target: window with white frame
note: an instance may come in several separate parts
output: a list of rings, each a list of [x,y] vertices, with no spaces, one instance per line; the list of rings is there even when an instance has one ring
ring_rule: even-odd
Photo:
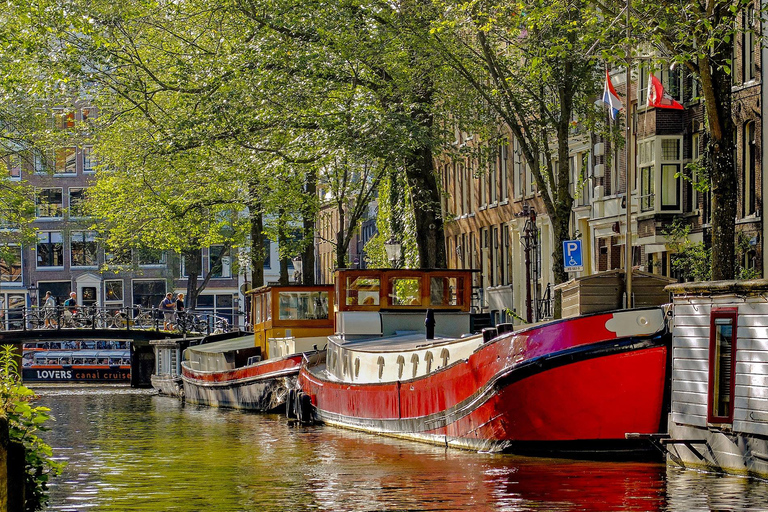
[[[743,82],[748,82],[756,78],[755,53],[755,7],[751,5],[746,7],[742,13],[742,30],[743,34],[742,55],[742,76]]]
[[[683,102],[682,95],[682,81],[683,73],[681,73],[679,67],[675,66],[674,68],[664,68],[661,72],[661,81],[665,89],[666,93],[679,102]]]
[[[53,161],[55,174],[68,174],[66,175],[76,174],[76,158],[77,152],[75,147],[65,147],[54,150],[54,157]]]
[[[660,204],[661,210],[681,210],[681,196],[682,188],[681,184],[682,148],[682,142],[681,138],[661,138],[661,147],[660,180],[661,199]]]
[[[640,207],[641,211],[649,211],[654,209],[655,198],[654,167],[655,156],[653,140],[638,142],[638,157],[640,173]]]
[[[494,205],[498,203],[498,177],[497,168],[499,159],[497,151],[489,160],[488,171],[488,181],[489,191],[488,200],[490,204]]]
[[[208,271],[211,275],[212,278],[232,278],[232,262],[230,249],[220,245],[216,245],[209,248]]]
[[[490,180],[490,168],[487,175],[484,170],[480,169],[479,178],[479,192],[480,196],[479,200],[480,202],[479,206],[482,208],[488,207],[488,184]]]
[[[22,166],[22,159],[20,155],[16,154],[13,154],[8,156],[5,160],[6,165],[8,169],[8,175],[11,179],[18,180],[21,178]]]
[[[84,207],[84,203],[86,192],[86,187],[71,187],[68,189],[69,195],[69,215],[71,218],[78,217],[83,217],[85,214]]]
[[[507,160],[508,156],[508,147],[507,142],[505,139],[499,147],[499,169],[500,175],[499,179],[500,183],[500,200],[503,202],[509,200],[508,187],[508,164]]]
[[[113,280],[104,280],[104,290],[105,304],[119,307],[123,305],[124,297],[124,289],[123,280],[119,279]]]
[[[83,162],[83,173],[90,173],[95,172],[97,163],[93,150],[93,146],[86,146],[82,148]]]
[[[63,198],[62,196],[63,192],[62,188],[55,187],[53,188],[41,188],[36,190],[36,216],[39,218],[59,218],[63,216]]]
[[[753,120],[744,124],[743,135],[743,144],[742,148],[743,154],[743,216],[746,217],[756,213],[756,191],[757,187],[756,178],[756,153],[755,124]]]
[[[513,165],[513,193],[514,197],[520,199],[524,197],[523,185],[524,181],[524,175],[523,158],[519,142],[517,138],[513,136],[513,149],[512,153]]]
[[[91,231],[73,231],[70,235],[71,263],[73,267],[79,266],[96,267],[97,263],[98,246],[96,238],[96,233]]]
[[[51,231],[49,232],[39,232],[38,235],[36,250],[37,256],[37,268],[59,268],[63,267],[63,240],[62,233],[58,231]]]
[[[137,249],[138,263],[141,266],[156,266],[165,264],[166,258],[165,252],[163,250],[150,248],[141,248]]]
[[[20,246],[7,246],[3,257],[0,257],[0,282],[9,283],[22,283],[22,251]]]

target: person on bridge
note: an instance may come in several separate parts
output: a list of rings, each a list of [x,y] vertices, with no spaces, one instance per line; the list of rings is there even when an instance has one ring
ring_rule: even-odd
[[[64,312],[65,324],[69,325],[73,323],[72,320],[72,316],[77,313],[77,301],[76,299],[77,295],[74,291],[70,293],[69,298],[65,300],[64,304]]]
[[[173,301],[173,296],[172,292],[168,292],[163,300],[160,304],[160,308],[164,315],[164,327],[163,329],[167,331],[171,329],[172,324],[174,320],[175,301]]]
[[[56,304],[55,300],[50,291],[47,291],[45,296],[44,307],[43,305],[44,315],[44,328],[54,328],[56,325]]]

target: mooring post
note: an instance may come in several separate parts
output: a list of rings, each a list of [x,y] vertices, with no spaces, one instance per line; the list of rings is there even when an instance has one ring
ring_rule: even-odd
[[[434,339],[435,327],[436,322],[433,309],[427,309],[425,321],[426,331],[426,339],[430,340]]]

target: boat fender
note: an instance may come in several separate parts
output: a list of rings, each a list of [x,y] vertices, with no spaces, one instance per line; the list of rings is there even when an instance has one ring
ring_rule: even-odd
[[[496,337],[498,333],[496,328],[483,328],[482,331],[483,339],[484,343],[488,342]]]
[[[287,419],[296,419],[296,403],[295,405],[296,397],[296,389],[289,389],[288,395],[285,406],[286,414]]]
[[[313,423],[312,412],[312,405],[310,396],[300,391],[297,394],[296,412],[299,422],[304,425],[309,425]]]

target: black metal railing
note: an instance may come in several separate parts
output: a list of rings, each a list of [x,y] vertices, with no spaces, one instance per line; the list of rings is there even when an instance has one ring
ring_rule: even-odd
[[[548,283],[542,298],[537,301],[537,320],[539,321],[553,318],[554,312],[554,298],[552,295],[552,288],[551,283]]]
[[[0,308],[0,330],[14,330],[25,331],[29,330],[94,329],[138,330],[151,330],[198,334],[213,334],[241,330],[245,330],[245,326],[236,325],[227,318],[210,312],[189,310],[182,312],[174,312],[166,318],[163,311],[155,307],[147,308],[140,305],[121,308],[109,307],[83,306],[70,307],[64,306],[45,307],[27,306],[16,308]]]

